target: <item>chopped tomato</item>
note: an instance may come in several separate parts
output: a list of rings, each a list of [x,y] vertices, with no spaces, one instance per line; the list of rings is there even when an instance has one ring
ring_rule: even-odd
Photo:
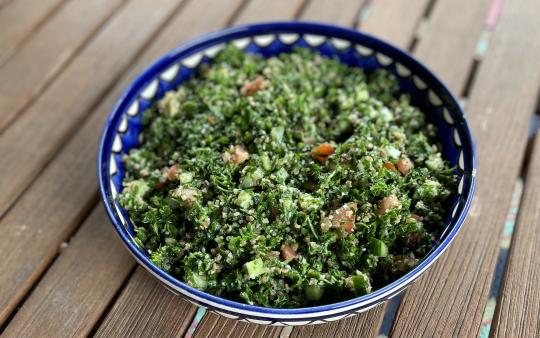
[[[389,162],[387,162],[383,165],[386,169],[391,170],[396,170],[396,169],[393,163]]]
[[[338,209],[333,212],[332,216],[332,223],[333,227],[340,228],[348,233],[352,233],[354,231],[355,225],[357,206],[357,204],[353,202],[344,205]]]
[[[173,165],[166,170],[165,175],[166,173],[166,178],[170,181],[172,181],[176,179],[177,175],[177,166],[175,165]]]
[[[415,214],[412,214],[411,217],[412,218],[417,221],[422,221],[423,219],[423,217],[419,215]]]
[[[397,207],[401,205],[401,204],[398,198],[394,195],[390,195],[390,196],[385,197],[380,201],[378,206],[377,213],[379,215],[381,215],[385,213],[389,210]]]
[[[402,175],[406,176],[408,173],[414,166],[413,162],[409,159],[407,158],[403,158],[405,159],[399,159],[397,162],[397,167],[399,171],[400,171]]]
[[[251,96],[257,92],[265,88],[266,85],[264,77],[258,75],[253,81],[249,81],[244,84],[240,91],[242,95],[247,96]]]
[[[165,186],[168,181],[174,181],[177,177],[177,167],[178,166],[174,165],[173,166],[166,168],[162,169],[162,175],[155,185],[157,189],[161,189]]]
[[[236,145],[232,148],[233,149],[226,152],[222,155],[222,158],[224,162],[232,162],[238,164],[240,164],[244,162],[249,159],[250,156],[244,146],[240,145]]]
[[[314,148],[311,153],[311,157],[320,162],[325,162],[328,158],[330,156],[334,153],[334,150],[332,146],[327,143],[324,143]]]
[[[281,250],[281,256],[284,260],[288,260],[295,259],[298,255],[297,256],[298,245],[297,243],[293,243],[288,245],[286,244],[282,245]]]

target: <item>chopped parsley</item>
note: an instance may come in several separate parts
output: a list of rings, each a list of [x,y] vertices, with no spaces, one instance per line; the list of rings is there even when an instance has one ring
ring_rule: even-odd
[[[305,48],[267,59],[228,46],[211,64],[202,66],[198,75],[184,83],[178,90],[167,92],[162,100],[143,113],[144,143],[123,158],[125,171],[124,188],[118,200],[134,222],[137,244],[146,250],[156,265],[191,286],[222,297],[260,306],[289,308],[329,303],[366,294],[395,280],[417,265],[430,249],[448,208],[446,200],[454,192],[456,184],[452,169],[442,158],[436,143],[436,131],[419,109],[411,105],[409,97],[399,92],[396,77],[383,69],[366,74],[362,69],[349,67],[334,59],[324,58]]]

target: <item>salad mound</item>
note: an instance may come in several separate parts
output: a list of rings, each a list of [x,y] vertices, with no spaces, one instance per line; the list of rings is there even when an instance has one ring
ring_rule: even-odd
[[[400,93],[397,80],[391,73],[381,69],[368,74],[359,68],[346,66],[335,59],[325,58],[307,49],[299,49],[267,59],[244,52],[231,46],[222,51],[212,63],[201,66],[197,75],[170,92],[143,114],[144,142],[122,159],[125,171],[124,186],[118,200],[134,222],[137,246],[144,248],[157,266],[193,287],[225,298],[267,307],[292,308],[330,303],[369,293],[388,284],[415,267],[432,247],[435,234],[441,229],[448,207],[447,199],[455,191],[456,181],[452,168],[442,158],[436,143],[436,128],[427,122],[423,113],[411,104],[408,96]]]

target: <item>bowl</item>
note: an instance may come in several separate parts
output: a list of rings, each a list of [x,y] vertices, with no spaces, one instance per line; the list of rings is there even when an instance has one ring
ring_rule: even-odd
[[[240,26],[208,34],[178,47],[157,60],[131,83],[116,104],[105,125],[99,149],[98,162],[98,171],[101,194],[109,216],[122,241],[140,264],[173,292],[200,306],[227,317],[258,324],[275,325],[301,325],[323,323],[348,317],[367,310],[389,299],[404,290],[433,264],[453,240],[464,221],[472,199],[475,185],[476,160],[473,141],[463,112],[458,102],[445,85],[430,71],[407,53],[376,38],[350,29],[320,23],[279,22]],[[451,198],[451,206],[445,220],[445,226],[438,234],[432,249],[416,267],[397,280],[367,295],[328,305],[289,309],[268,308],[250,305],[226,299],[195,289],[170,275],[153,264],[144,250],[137,246],[134,240],[135,234],[128,213],[116,202],[116,197],[121,190],[124,172],[121,157],[142,142],[142,129],[141,116],[144,111],[162,97],[166,91],[176,88],[193,75],[200,64],[210,62],[227,44],[233,44],[248,53],[257,53],[265,57],[291,51],[294,47],[307,47],[324,56],[337,57],[342,62],[352,67],[360,67],[368,71],[383,67],[397,76],[401,92],[409,93],[412,102],[426,114],[427,120],[438,128],[438,138],[444,158],[454,166],[458,182],[457,194]]]

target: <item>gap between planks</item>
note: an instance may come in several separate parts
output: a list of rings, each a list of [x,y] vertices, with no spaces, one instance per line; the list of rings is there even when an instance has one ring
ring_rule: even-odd
[[[131,67],[129,72],[124,75],[120,82],[101,104],[97,110],[104,114],[90,114],[90,120],[85,123],[80,131],[66,146],[61,152],[56,160],[44,171],[36,182],[31,188],[35,188],[41,195],[49,193],[49,189],[41,189],[39,184],[47,186],[47,182],[55,182],[60,190],[66,189],[66,193],[78,190],[81,199],[90,191],[95,192],[97,188],[93,178],[94,164],[96,160],[93,149],[97,147],[97,139],[95,139],[95,131],[99,130],[105,119],[105,114],[132,77],[151,60],[176,44],[178,35],[174,33],[180,31],[184,32],[184,39],[198,35],[203,30],[197,18],[190,18],[188,14],[184,13],[177,8],[170,10],[174,15],[173,25],[167,24],[168,29],[161,32],[152,45],[148,48],[142,56],[138,57],[136,67]],[[227,4],[226,8],[213,8],[213,16],[208,16],[213,24],[227,18],[222,18],[225,9],[230,8],[230,2],[223,1],[222,5]],[[187,4],[192,4],[200,12],[204,6],[202,1],[193,1]],[[66,181],[72,181],[75,186],[71,190]],[[76,168],[83,168],[92,172],[81,172]],[[74,170],[79,176],[69,174]],[[81,150],[87,147],[91,152]],[[83,155],[90,152],[91,156]],[[128,254],[123,249],[121,253]],[[208,29],[209,25],[204,27]],[[142,15],[146,15],[143,11]]]
[[[35,1],[29,0],[20,0],[10,4],[7,8],[0,8],[0,23],[2,23],[2,29],[0,29],[0,65],[6,62],[26,40],[42,26],[64,6],[68,0],[45,0],[39,1],[36,5]],[[32,5],[32,10],[27,9]],[[24,1],[30,2],[30,4]]]
[[[141,25],[122,17],[131,25],[124,27],[124,31],[114,31],[119,27],[114,27],[118,20],[114,19],[108,23],[98,35],[99,38],[91,40],[84,50],[51,85],[4,134],[0,134],[0,152],[4,155],[0,160],[0,167],[5,167],[4,176],[0,178],[0,189],[6,192],[0,198],[0,218],[4,215],[44,167],[51,161],[54,156],[77,131],[78,127],[89,117],[86,113],[97,105],[100,98],[114,85],[116,77],[129,67],[140,50],[131,57],[123,58],[119,52],[117,56],[108,52],[120,46],[127,51],[139,44],[140,40],[132,37],[129,30]],[[150,26],[138,30],[138,36],[148,37]],[[152,13],[158,16],[170,6],[169,4]],[[64,97],[64,101],[59,101],[57,97]],[[117,35],[118,41],[112,41]],[[95,90],[100,87],[104,90]],[[87,82],[81,81],[82,77]]]
[[[521,173],[523,180],[523,191],[520,202],[516,225],[510,239],[510,247],[496,303],[491,331],[489,332],[492,337],[525,337],[537,334],[540,323],[536,315],[540,309],[540,289],[537,282],[540,272],[538,265],[534,258],[540,246],[540,240],[537,227],[540,216],[538,209],[538,202],[540,195],[540,177],[537,171],[531,169],[540,167],[540,138],[538,134],[538,127],[540,116],[540,96],[537,100],[536,111],[531,122],[530,132],[531,136],[527,145],[523,161]]]
[[[66,142],[54,162],[40,170],[40,175],[33,183],[19,201],[0,222],[4,230],[4,241],[0,242],[0,248],[7,256],[0,264],[5,273],[0,276],[0,284],[8,286],[0,296],[0,322],[4,320],[44,268],[47,263],[55,253],[58,246],[77,226],[81,207],[91,202],[92,196],[96,196],[97,186],[95,179],[95,156],[98,141],[95,132],[106,118],[94,114],[94,125],[84,124],[77,134],[76,141]],[[133,0],[134,5],[126,7],[127,11],[115,19],[94,43],[99,52],[105,47],[102,42],[106,41],[113,45],[118,44],[113,40],[118,37],[120,42],[124,40],[124,34],[129,34],[129,29],[136,29],[143,16],[146,21],[145,29],[139,29],[140,42],[135,43],[135,39],[130,40],[130,44],[124,46],[126,50],[134,49],[134,54],[142,50],[155,34],[158,27],[179,8],[180,2],[174,3],[167,1],[153,15],[143,12],[137,13],[146,0]],[[19,243],[25,238],[29,241],[36,237],[32,250],[25,250]],[[155,2],[147,1],[147,6],[154,6]],[[82,165],[78,165],[77,161],[90,161]],[[46,232],[41,231],[41,227],[46,227]],[[21,270],[19,264],[26,267]],[[109,67],[115,67],[114,62]],[[129,58],[121,61],[128,62]],[[102,110],[109,110],[108,106]],[[75,72],[75,77],[80,73]]]
[[[410,288],[406,294],[394,326],[393,333],[398,336],[416,333],[444,335],[478,335],[481,316],[485,306],[493,275],[499,241],[506,210],[500,206],[509,206],[510,195],[505,193],[511,190],[517,176],[525,145],[525,137],[529,122],[528,115],[534,108],[536,91],[540,83],[540,78],[531,56],[540,52],[540,38],[534,35],[535,9],[539,5],[533,1],[506,1],[501,15],[501,19],[493,34],[490,48],[479,70],[468,106],[470,124],[476,137],[479,155],[478,188],[475,201],[466,224],[451,247],[442,258],[440,263],[434,265],[417,284]],[[437,298],[429,295],[432,289],[439,290]],[[512,37],[528,36],[527,42]],[[501,139],[499,135],[513,135],[519,136]],[[511,61],[515,66],[510,68],[505,66]],[[438,298],[453,301],[437,302]],[[513,111],[512,117],[508,115],[507,111]]]
[[[0,135],[13,124],[69,65],[108,21],[121,11],[129,0],[96,0],[92,1],[78,0],[72,0],[62,7],[35,34],[29,37],[26,44],[12,57],[0,66],[0,77],[12,80],[0,82],[0,109],[3,113],[0,117]],[[92,18],[87,20],[80,20],[81,16]],[[87,12],[94,14],[88,17]]]

